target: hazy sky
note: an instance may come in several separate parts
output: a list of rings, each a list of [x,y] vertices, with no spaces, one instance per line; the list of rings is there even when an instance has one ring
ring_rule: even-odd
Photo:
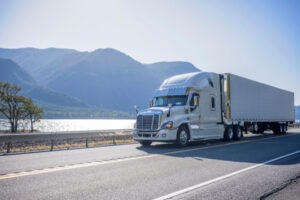
[[[300,0],[146,0],[109,0],[105,1],[97,0],[7,0],[0,0],[0,47],[7,48],[33,47],[40,48],[56,47],[61,48],[70,48],[82,51],[92,51],[98,48],[115,48],[129,55],[142,63],[151,63],[161,61],[189,61],[202,70],[221,73],[229,72],[295,92],[295,103],[300,106]]]

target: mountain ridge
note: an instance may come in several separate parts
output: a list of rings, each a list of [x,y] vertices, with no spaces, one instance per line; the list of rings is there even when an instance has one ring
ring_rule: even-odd
[[[26,72],[16,63],[9,59],[0,59],[0,81],[5,82],[9,82],[15,84],[21,88],[20,94],[33,98],[36,101],[43,103],[48,103],[59,106],[64,106],[67,102],[70,107],[86,107],[86,105],[79,100],[62,93],[57,92],[45,87],[39,86],[32,76]]]
[[[133,105],[138,105],[146,108],[153,93],[167,77],[182,73],[201,71],[189,62],[160,62],[149,64],[144,64],[122,52],[111,48],[97,49],[90,52],[85,51],[81,52],[76,50],[70,49],[49,48],[45,49],[26,48],[22,49],[8,49],[0,48],[0,57],[10,59],[17,63],[37,81],[38,85],[62,93],[79,100],[91,107],[95,107],[103,109],[118,110],[129,112],[133,110]]]

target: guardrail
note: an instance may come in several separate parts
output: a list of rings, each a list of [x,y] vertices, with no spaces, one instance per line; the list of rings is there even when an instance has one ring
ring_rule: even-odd
[[[89,141],[96,138],[103,137],[109,137],[112,142],[112,144],[116,144],[117,137],[124,136],[130,136],[132,139],[132,130],[130,129],[124,129],[120,130],[112,130],[90,131],[71,132],[49,133],[32,133],[4,134],[0,134],[0,143],[4,143],[6,147],[6,152],[7,154],[11,152],[12,144],[18,142],[24,142],[45,141],[49,141],[50,143],[50,150],[51,152],[54,148],[55,142],[59,140],[82,139],[86,140],[85,141],[85,147],[88,148],[89,146]]]
[[[296,123],[289,125],[289,127],[294,128],[300,128],[300,123]]]

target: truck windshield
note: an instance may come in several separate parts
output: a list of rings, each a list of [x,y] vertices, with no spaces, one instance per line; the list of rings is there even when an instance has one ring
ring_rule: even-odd
[[[172,104],[172,106],[182,106],[186,105],[187,100],[187,96],[186,95],[182,95],[180,96],[162,96],[153,98],[152,102],[152,106],[155,107],[166,107],[170,104]]]

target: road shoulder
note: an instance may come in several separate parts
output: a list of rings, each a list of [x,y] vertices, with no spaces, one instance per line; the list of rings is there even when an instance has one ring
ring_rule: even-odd
[[[298,200],[300,196],[300,175],[295,178],[291,180],[286,184],[279,188],[266,195],[265,195],[260,199],[269,200],[280,200],[285,199],[294,200]]]

